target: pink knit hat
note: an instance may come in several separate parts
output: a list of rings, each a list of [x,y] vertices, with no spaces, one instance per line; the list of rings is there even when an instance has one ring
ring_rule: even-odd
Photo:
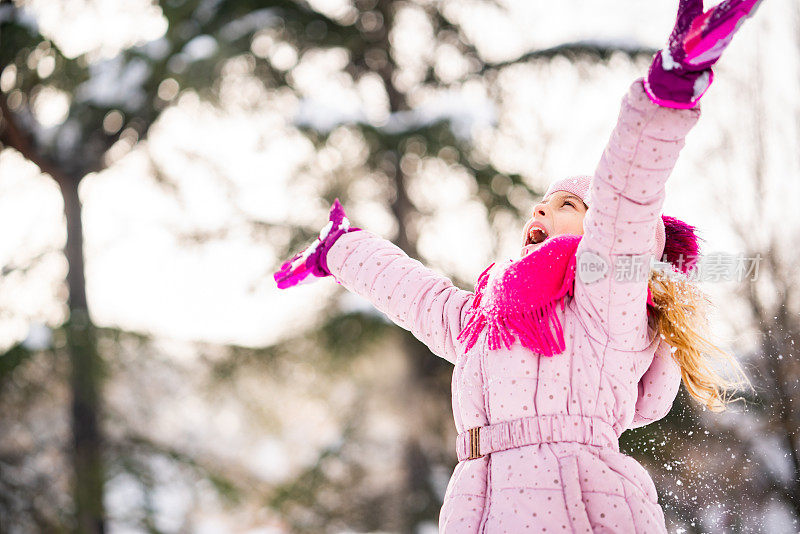
[[[695,266],[699,250],[694,227],[673,217],[662,215],[658,220],[654,247],[651,252],[658,262],[664,257],[679,270],[685,273]],[[581,198],[586,205],[590,205],[591,176],[585,175],[579,175],[563,178],[552,182],[548,188],[543,199],[547,199],[554,191],[567,191]]]

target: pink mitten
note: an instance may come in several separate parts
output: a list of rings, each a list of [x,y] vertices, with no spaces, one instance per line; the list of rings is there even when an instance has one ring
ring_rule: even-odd
[[[346,233],[361,230],[357,228],[351,228],[342,206],[336,198],[329,214],[329,222],[321,231],[318,238],[307,248],[283,264],[278,272],[274,273],[274,278],[279,289],[285,289],[303,283],[311,282],[315,278],[307,279],[310,274],[316,277],[331,276],[327,266],[326,259],[328,251],[339,237]]]
[[[652,101],[662,106],[676,108],[693,108],[711,84],[713,77],[711,67],[719,58],[745,19],[753,15],[762,0],[726,0],[703,13],[703,0],[680,0],[676,23],[669,38],[667,46],[655,55],[644,84],[646,92]]]

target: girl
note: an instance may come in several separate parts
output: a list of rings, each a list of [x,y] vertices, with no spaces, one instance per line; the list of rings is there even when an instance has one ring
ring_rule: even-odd
[[[384,239],[350,226],[337,199],[328,224],[310,247],[284,264],[275,277],[280,288],[293,286],[309,276],[332,276],[345,287],[365,297],[399,325],[411,331],[435,353],[453,364],[452,393],[459,461],[449,482],[439,520],[440,532],[666,532],[665,520],[652,479],[638,462],[619,451],[618,438],[623,431],[660,419],[669,411],[682,379],[689,393],[712,409],[724,409],[728,382],[713,372],[706,358],[714,354],[726,359],[740,372],[734,360],[711,345],[695,329],[703,320],[703,298],[681,274],[693,269],[699,247],[691,226],[661,214],[666,183],[689,131],[700,118],[699,100],[714,78],[711,69],[743,20],[755,11],[758,0],[729,0],[704,13],[702,0],[680,0],[677,21],[666,48],[656,54],[646,77],[635,81],[623,99],[618,122],[593,176],[571,177],[553,182],[525,226],[521,258],[493,264],[479,277],[474,293],[461,290]],[[652,258],[666,258],[667,271],[650,270]]]

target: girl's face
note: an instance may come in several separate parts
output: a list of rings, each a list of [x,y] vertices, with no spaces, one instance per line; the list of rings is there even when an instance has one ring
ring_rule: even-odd
[[[532,216],[525,225],[521,255],[523,257],[540,246],[546,239],[559,235],[571,234],[576,235],[583,235],[583,220],[588,208],[579,197],[566,191],[554,191],[549,198],[543,200],[534,207]]]

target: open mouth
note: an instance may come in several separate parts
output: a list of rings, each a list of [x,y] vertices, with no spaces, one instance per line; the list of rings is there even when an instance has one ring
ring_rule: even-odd
[[[525,241],[521,253],[522,258],[534,250],[549,237],[546,230],[538,226],[532,226],[525,237]]]
[[[547,232],[541,228],[534,226],[529,231],[526,237],[525,246],[535,244],[539,244],[546,240],[548,236]]]

